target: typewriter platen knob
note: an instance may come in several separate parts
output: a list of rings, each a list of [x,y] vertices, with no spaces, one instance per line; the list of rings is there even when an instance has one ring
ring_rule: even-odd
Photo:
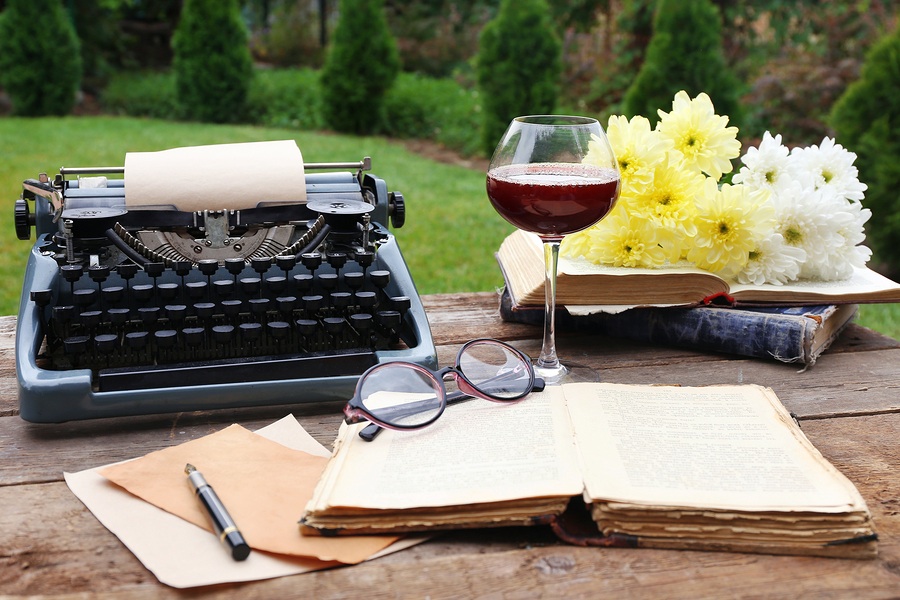
[[[16,233],[19,240],[29,240],[31,235],[31,229],[35,222],[34,216],[31,213],[27,201],[23,197],[15,201],[15,209],[14,220]]]
[[[390,215],[391,225],[393,228],[398,229],[404,225],[405,221],[405,202],[403,196],[400,192],[391,192],[389,195],[388,206]]]

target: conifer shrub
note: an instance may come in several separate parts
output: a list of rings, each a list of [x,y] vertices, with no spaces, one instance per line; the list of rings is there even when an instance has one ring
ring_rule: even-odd
[[[897,92],[900,88],[900,26],[894,32],[880,39],[870,50],[862,67],[859,79],[849,86],[833,107],[829,119],[836,135],[836,141],[857,154],[856,164],[860,180],[868,185],[863,204],[872,210],[874,216],[866,224],[866,243],[873,251],[873,264],[880,270],[894,277],[900,276],[900,181],[900,96]]]
[[[237,0],[185,0],[179,21],[172,40],[176,95],[182,116],[190,119],[209,122],[234,122],[243,120],[246,116],[248,94],[253,74],[252,60],[248,45],[248,33],[242,20]]]
[[[643,115],[654,123],[659,119],[657,109],[671,110],[672,99],[678,91],[685,90],[692,98],[704,91],[711,97],[718,115],[729,115],[729,124],[740,126],[741,112],[739,103],[740,83],[726,64],[722,46],[722,27],[720,13],[710,0],[659,0],[653,24],[653,33],[640,70],[625,95],[623,102],[623,111],[627,116]]]
[[[502,0],[497,16],[484,27],[480,38],[477,59],[477,79],[482,108],[482,149],[490,156],[510,122],[516,116],[531,114],[552,114],[558,100],[560,76],[562,71],[560,43],[555,33],[550,11],[545,0]]]
[[[361,134],[373,133],[380,130],[384,114],[384,97],[393,84],[400,70],[400,60],[395,41],[388,27],[381,0],[340,0],[340,17],[332,37],[320,79],[323,113],[324,118],[329,127],[338,132]]]
[[[14,114],[26,116],[66,115],[73,109],[81,82],[82,72],[80,44],[73,25],[60,0],[7,0],[5,11],[0,16],[0,84],[11,98]]]

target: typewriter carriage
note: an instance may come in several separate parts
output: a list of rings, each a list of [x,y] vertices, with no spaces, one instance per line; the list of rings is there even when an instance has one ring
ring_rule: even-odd
[[[101,182],[85,176],[122,174],[123,168],[63,168],[51,183],[47,175],[23,182],[23,192],[14,209],[17,237],[29,240],[32,227],[38,234],[27,265],[20,307],[16,348],[21,417],[32,422],[55,422],[86,418],[347,399],[360,373],[374,361],[408,360],[436,368],[436,355],[425,313],[397,243],[387,226],[402,227],[406,216],[403,195],[389,191],[384,180],[363,172],[372,166],[368,157],[358,163],[305,164],[306,169],[327,171],[306,174],[307,202],[294,204],[259,204],[244,210],[183,212],[166,206],[126,208],[124,179],[104,177]],[[120,265],[138,265],[138,277],[172,293],[196,325],[185,290],[192,285],[209,290],[232,274],[234,290],[249,280],[277,281],[284,286],[314,278],[315,268],[298,275],[284,265],[310,253],[326,258],[319,272],[333,279],[345,270],[367,276],[376,272],[389,272],[391,281],[379,292],[386,302],[399,297],[406,305],[392,344],[381,339],[368,349],[283,346],[270,322],[311,321],[334,326],[339,319],[355,325],[363,320],[334,312],[312,314],[261,312],[253,317],[255,291],[243,292],[241,319],[260,323],[255,329],[235,323],[233,330],[273,336],[266,353],[212,358],[199,352],[168,361],[155,357],[138,368],[113,366],[118,359],[98,349],[101,342],[123,349],[127,328],[95,335],[94,325],[77,325],[75,335],[53,331],[61,326],[51,317],[61,304],[93,319],[108,319],[103,302],[90,289],[124,288],[128,294],[139,290]],[[51,345],[58,356],[68,338],[79,338],[75,351],[47,367]],[[175,333],[175,346],[183,346],[181,323],[171,316],[162,326]],[[78,347],[94,357],[91,365],[79,364]],[[164,338],[150,330],[150,343],[161,345]],[[281,291],[297,301],[302,290]],[[128,321],[132,330],[136,320],[133,306]],[[119,387],[119,371],[126,371],[124,386]],[[334,265],[328,264],[332,256],[341,256]],[[273,290],[271,301],[281,300]]]

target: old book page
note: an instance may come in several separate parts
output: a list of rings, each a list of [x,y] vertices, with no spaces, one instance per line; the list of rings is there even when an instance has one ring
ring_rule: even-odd
[[[853,485],[811,445],[770,389],[749,385],[684,388],[664,386],[633,386],[610,384],[577,384],[564,386],[580,452],[587,499],[649,506],[752,511],[806,510],[829,513],[865,510],[865,503]]]
[[[407,509],[503,502],[525,498],[578,496],[583,486],[561,388],[548,387],[545,392],[528,396],[527,400],[513,404],[500,404],[477,399],[450,406],[436,423],[422,430],[402,432],[384,431],[371,443],[358,438],[359,426],[343,427],[338,439],[339,446],[306,510],[316,513],[336,506],[372,509]]]

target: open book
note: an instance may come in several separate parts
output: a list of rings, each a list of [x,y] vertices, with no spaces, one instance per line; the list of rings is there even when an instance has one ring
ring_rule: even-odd
[[[692,267],[677,267],[654,269],[608,267],[596,265],[586,260],[560,257],[557,284],[557,303],[561,305],[688,306],[717,301],[737,305],[778,305],[789,306],[852,303],[900,302],[900,285],[869,269],[856,269],[852,278],[843,281],[823,282],[806,281],[779,286],[770,284],[758,286],[729,283],[712,273]],[[497,257],[515,304],[543,306],[545,269],[541,240],[535,235],[517,229],[502,242]]]
[[[751,385],[687,387],[581,383],[550,387],[510,406],[476,400],[451,406],[433,426],[416,432],[385,432],[370,443],[358,438],[359,425],[342,427],[329,462],[299,524],[304,534],[352,534],[546,523],[560,518],[572,498],[581,497],[590,508],[598,536],[628,540],[630,546],[703,549],[866,558],[876,555],[875,532],[866,504],[854,486],[812,446],[771,389]]]

